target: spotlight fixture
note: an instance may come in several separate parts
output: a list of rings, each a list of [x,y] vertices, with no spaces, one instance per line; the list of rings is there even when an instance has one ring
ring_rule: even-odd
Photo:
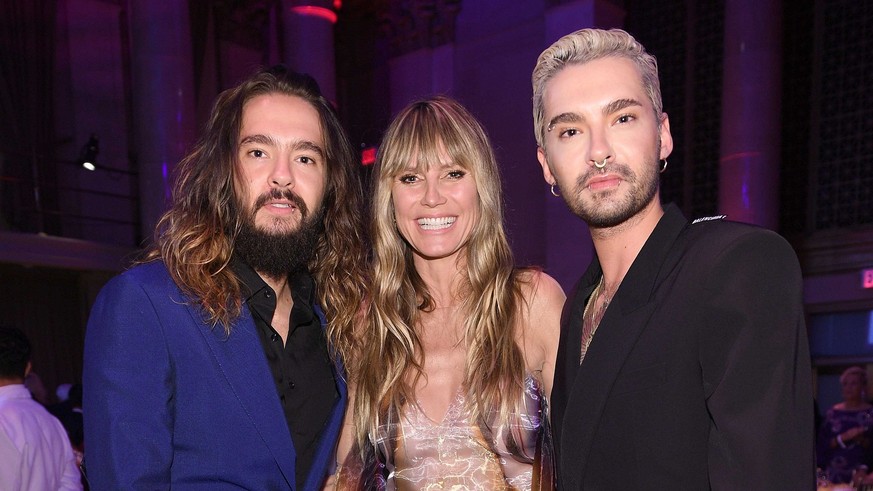
[[[99,142],[95,134],[91,134],[89,139],[82,148],[79,160],[80,164],[86,169],[93,172],[96,168],[96,158],[99,152]]]

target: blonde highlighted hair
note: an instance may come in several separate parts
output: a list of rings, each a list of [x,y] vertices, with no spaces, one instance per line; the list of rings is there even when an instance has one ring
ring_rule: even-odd
[[[405,402],[415,403],[414,385],[423,374],[424,354],[419,333],[421,315],[435,308],[433,298],[413,265],[413,253],[396,228],[391,189],[394,181],[411,167],[426,168],[440,163],[445,156],[456,166],[468,171],[475,180],[479,198],[479,217],[466,244],[464,258],[458,262],[461,281],[460,291],[454,292],[461,305],[459,313],[463,323],[463,346],[467,347],[463,387],[474,420],[483,423],[486,409],[499,408],[500,422],[517,409],[524,389],[525,365],[523,355],[515,340],[523,302],[519,272],[513,267],[513,257],[503,227],[503,208],[501,186],[495,157],[483,127],[460,103],[448,98],[439,96],[412,103],[399,113],[388,128],[379,151],[374,176],[371,236],[373,244],[373,280],[361,356],[350,369],[356,386],[355,413],[358,446],[363,449],[375,441],[379,427],[393,414],[399,414]]]
[[[544,97],[547,83],[566,66],[579,65],[605,57],[623,57],[632,61],[640,73],[644,88],[653,106],[657,122],[661,120],[663,109],[656,59],[632,36],[624,30],[618,29],[603,30],[599,29],[582,29],[561,38],[540,54],[532,74],[534,132],[538,146],[545,148]]]

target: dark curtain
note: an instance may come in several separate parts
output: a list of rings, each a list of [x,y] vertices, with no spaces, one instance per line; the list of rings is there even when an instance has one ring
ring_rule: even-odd
[[[56,217],[47,217],[41,210],[57,210],[57,187],[44,184],[56,182],[54,151],[55,145],[52,79],[53,75],[57,0],[1,0],[0,5],[0,177],[0,205],[2,209],[0,225],[19,231],[54,233],[59,229]]]
[[[49,402],[53,402],[55,390],[58,384],[80,382],[82,373],[84,334],[89,305],[93,302],[93,297],[113,273],[76,271],[38,267],[30,267],[0,263],[0,326],[15,327],[22,330],[29,338],[33,347],[33,371],[38,374],[49,396]]]

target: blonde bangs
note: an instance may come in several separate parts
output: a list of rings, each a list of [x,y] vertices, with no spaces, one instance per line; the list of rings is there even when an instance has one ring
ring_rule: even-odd
[[[471,156],[479,154],[478,147],[467,135],[471,129],[461,127],[444,111],[424,111],[408,112],[400,118],[385,137],[385,142],[380,150],[381,155],[380,162],[382,168],[378,173],[381,179],[393,179],[410,169],[420,173],[428,170],[433,166],[441,166],[448,157],[452,164],[477,174],[475,166],[472,161]]]
[[[516,270],[504,229],[501,184],[495,156],[483,127],[462,105],[444,96],[411,103],[393,121],[386,132],[377,157],[372,193],[372,216],[373,272],[366,332],[368,346],[357,366],[355,416],[358,444],[362,447],[376,441],[378,429],[391,414],[401,414],[403,401],[414,401],[414,381],[422,375],[423,352],[416,328],[422,313],[434,307],[427,288],[412,264],[410,249],[395,227],[391,190],[397,178],[405,172],[423,172],[450,159],[452,165],[469,172],[475,180],[479,196],[480,216],[466,247],[467,255],[459,299],[463,298],[463,334],[468,348],[463,385],[474,421],[481,422],[497,412],[499,421],[506,421],[510,414],[520,414],[525,375],[524,358],[516,341],[521,310],[525,308],[520,285],[523,280]]]

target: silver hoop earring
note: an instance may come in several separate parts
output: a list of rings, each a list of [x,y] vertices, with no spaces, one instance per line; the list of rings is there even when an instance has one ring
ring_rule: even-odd
[[[596,168],[601,170],[604,169],[607,164],[607,162],[608,158],[604,158],[603,160],[599,162],[597,161],[594,162],[594,165]]]
[[[560,195],[557,191],[556,193],[556,184],[551,184],[550,189],[551,194],[555,197],[560,197]]]
[[[661,173],[665,172],[666,168],[667,168],[668,162],[665,158],[661,167],[660,172]]]

